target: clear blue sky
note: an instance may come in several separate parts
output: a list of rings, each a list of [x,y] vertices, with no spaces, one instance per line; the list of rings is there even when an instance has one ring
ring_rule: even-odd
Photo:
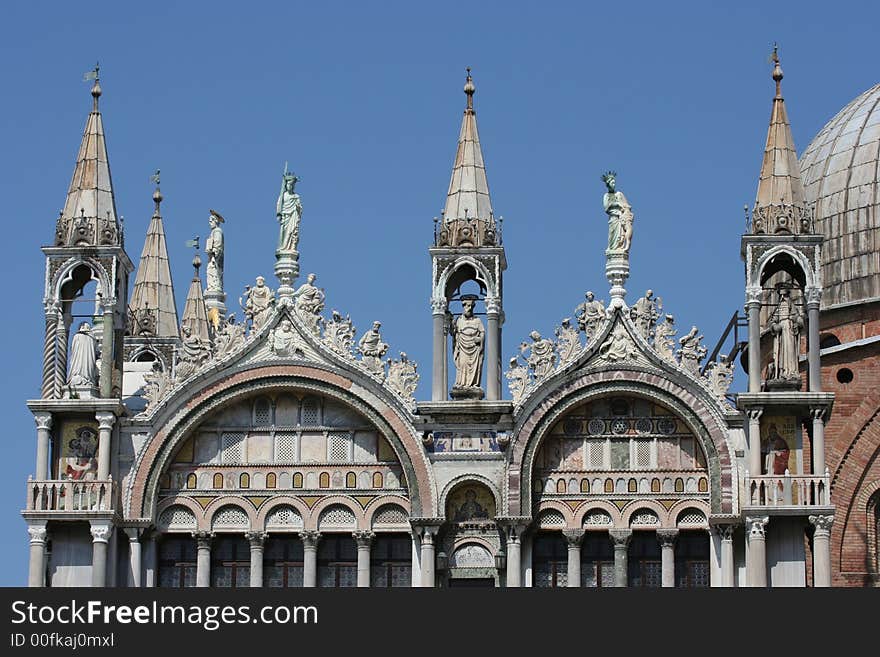
[[[773,93],[768,54],[777,40],[786,77],[783,86],[799,152],[841,107],[880,79],[875,47],[880,4],[821,2],[657,3],[391,2],[9,3],[0,26],[0,65],[6,89],[0,108],[4,130],[0,175],[6,231],[1,265],[13,316],[3,323],[5,377],[0,381],[9,468],[0,485],[0,514],[5,530],[0,541],[0,585],[20,585],[26,581],[27,536],[21,516],[27,475],[34,471],[35,427],[24,400],[39,396],[44,259],[38,247],[51,242],[91,100],[81,75],[100,59],[103,111],[118,211],[125,216],[128,253],[136,263],[152,209],[149,175],[162,169],[163,208],[178,302],[182,306],[192,269],[186,239],[207,233],[209,207],[226,217],[226,285],[232,308],[243,286],[262,273],[271,283],[277,227],[274,206],[284,161],[300,175],[304,212],[300,246],[303,273],[316,272],[330,308],[350,313],[360,333],[378,318],[395,356],[402,349],[422,367],[421,398],[428,396],[431,339],[429,246],[433,218],[443,207],[464,101],[464,68],[471,65],[477,89],[475,103],[495,213],[503,215],[509,267],[505,282],[504,361],[533,327],[548,335],[590,289],[608,298],[602,263],[607,221],[601,208],[601,172],[612,167],[636,214],[629,301],[651,286],[675,315],[680,333],[697,323],[710,348],[744,296],[739,248],[744,204],[752,205]]]

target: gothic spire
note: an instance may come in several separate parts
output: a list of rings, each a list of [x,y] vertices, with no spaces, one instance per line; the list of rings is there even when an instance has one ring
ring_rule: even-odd
[[[102,91],[99,81],[99,68],[96,64],[96,68],[85,77],[95,81],[91,89],[94,104],[87,120],[65,204],[57,223],[55,245],[60,246],[103,245],[121,245],[120,229],[117,215],[101,114],[99,110],[99,101]]]
[[[753,232],[758,233],[810,233],[810,224],[796,151],[781,89],[783,75],[777,49],[775,45],[771,58],[774,65],[772,77],[776,85],[776,92],[773,102],[770,121],[753,213]]]
[[[152,178],[156,185],[153,197],[155,208],[148,229],[136,276],[130,307],[132,319],[131,335],[150,335],[158,337],[179,337],[178,318],[165,234],[160,208],[163,198],[159,185],[159,171]]]
[[[473,107],[474,84],[468,67],[464,91],[467,97],[467,103],[462,121],[458,145],[444,211],[444,217],[446,221],[470,218],[475,218],[490,222],[492,214],[492,208],[484,163],[478,134],[475,111]]]
[[[197,252],[193,259],[194,275],[187,296],[181,322],[182,329],[188,329],[192,335],[199,336],[206,344],[209,340],[209,327],[206,308],[202,290],[202,284],[199,274],[199,269],[201,265],[201,259]]]

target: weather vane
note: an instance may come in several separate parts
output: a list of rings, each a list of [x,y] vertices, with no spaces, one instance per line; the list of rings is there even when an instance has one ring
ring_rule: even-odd
[[[161,170],[157,169],[154,174],[150,176],[150,182],[155,184],[159,187],[160,181],[160,171]]]
[[[99,64],[100,63],[96,62],[94,69],[87,72],[83,76],[83,81],[87,81],[96,80],[96,82],[99,78]]]

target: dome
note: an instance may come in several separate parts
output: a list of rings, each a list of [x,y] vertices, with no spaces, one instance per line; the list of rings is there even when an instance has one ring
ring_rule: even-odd
[[[878,150],[880,136],[880,83],[854,99],[826,124],[803,153],[800,163],[807,203],[815,206],[816,229],[826,237],[823,249],[823,306],[827,307],[880,297],[880,178],[878,174]]]

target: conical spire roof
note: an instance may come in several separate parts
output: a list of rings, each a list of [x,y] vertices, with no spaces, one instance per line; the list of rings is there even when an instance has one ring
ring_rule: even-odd
[[[464,91],[467,96],[467,103],[462,121],[457,150],[448,191],[443,217],[447,221],[469,218],[476,218],[488,221],[492,214],[492,209],[486,173],[477,127],[475,111],[473,107],[474,84],[468,67]]]
[[[806,216],[806,202],[799,164],[783,97],[781,91],[781,82],[783,74],[775,47],[772,56],[774,64],[772,76],[776,84],[776,92],[773,103],[753,214],[756,220],[763,220],[763,230],[755,228],[755,232],[765,232],[769,233],[784,232],[798,233],[809,232],[809,226],[804,223]]]
[[[199,274],[199,269],[202,261],[197,253],[193,260],[193,264],[195,271],[187,296],[180,327],[188,329],[191,334],[197,336],[207,343],[209,339],[209,327],[206,308],[202,288],[202,284]]]
[[[93,106],[87,120],[65,204],[58,222],[56,245],[63,246],[120,244],[120,234],[102,120],[98,102],[102,92],[98,79],[98,66],[92,75],[95,81],[91,91]]]
[[[136,276],[130,307],[133,323],[131,330],[132,335],[153,335],[159,337],[179,337],[178,320],[173,284],[160,205],[163,198],[157,182],[157,186],[153,196],[155,207],[148,229]]]

